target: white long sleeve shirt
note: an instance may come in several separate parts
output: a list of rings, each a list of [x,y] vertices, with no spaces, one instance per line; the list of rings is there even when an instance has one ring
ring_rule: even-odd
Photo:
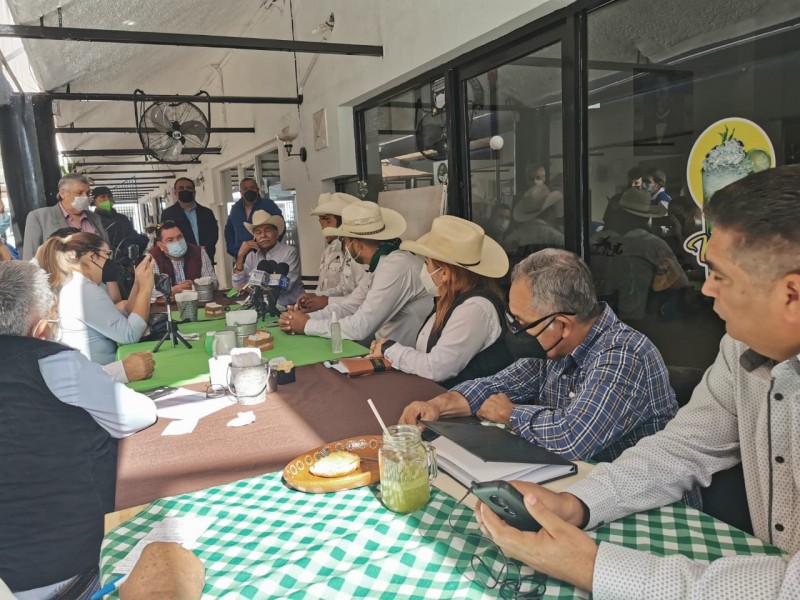
[[[398,343],[387,349],[384,355],[392,364],[395,369],[439,382],[447,380],[461,372],[475,355],[492,345],[501,336],[502,330],[497,311],[488,299],[476,296],[468,299],[454,309],[446,324],[436,345],[427,353],[427,346],[436,316],[431,315],[418,335],[415,347],[404,346]]]
[[[355,260],[347,253],[343,251],[340,244],[334,242],[326,245],[321,257],[319,281],[315,294],[333,297],[346,296],[353,292],[365,274],[367,269]]]
[[[397,250],[381,258],[371,278],[365,276],[354,291],[348,296],[332,299],[326,308],[311,314],[304,331],[306,335],[329,337],[332,312],[339,318],[342,338],[366,342],[374,337],[392,339],[403,345],[413,345],[426,318],[433,308],[433,300],[423,287],[419,274],[423,263],[421,259],[406,251]]]
[[[78,272],[73,272],[71,278],[60,290],[58,302],[59,324],[62,334],[62,343],[77,349],[89,359],[102,365],[115,361],[117,344],[137,343],[147,328],[147,322],[135,313],[128,314],[114,305],[106,290]]]
[[[744,556],[726,557],[705,565],[679,556],[662,557],[604,542],[599,546],[594,573],[594,600],[636,598],[663,599],[730,598],[773,598],[784,600],[800,598],[800,356],[775,364],[727,336],[722,339],[719,355],[695,390],[691,400],[663,430],[642,440],[612,463],[601,463],[585,478],[568,489],[590,508],[590,527],[677,501],[697,483],[708,486],[714,473],[742,462],[750,516],[756,536],[790,553],[790,557]]]

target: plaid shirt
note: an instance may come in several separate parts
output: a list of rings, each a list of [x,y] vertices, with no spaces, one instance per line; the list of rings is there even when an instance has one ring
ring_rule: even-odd
[[[201,272],[200,277],[210,277],[214,286],[214,289],[218,289],[219,283],[211,261],[205,249],[201,247]],[[172,285],[176,285],[186,280],[184,269],[184,258],[175,259],[165,253],[171,262],[175,273],[175,280]],[[154,288],[151,294],[151,301],[153,301],[158,297],[163,295]],[[160,273],[157,263],[153,262],[154,274]]]
[[[491,394],[505,393],[516,406],[512,412],[510,423],[512,430],[528,440],[571,460],[592,459],[599,461],[611,461],[641,438],[661,430],[676,413],[678,408],[662,357],[651,341],[642,334],[619,321],[611,309],[602,302],[602,312],[584,340],[571,354],[558,360],[522,359],[493,376],[464,382],[452,389],[467,399],[474,414]]]

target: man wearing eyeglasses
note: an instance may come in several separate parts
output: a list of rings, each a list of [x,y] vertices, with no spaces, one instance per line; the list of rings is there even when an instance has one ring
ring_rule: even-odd
[[[504,424],[529,441],[572,460],[611,461],[641,438],[661,430],[676,413],[678,408],[663,359],[653,344],[644,335],[621,322],[606,304],[597,302],[591,274],[585,263],[575,254],[560,249],[546,249],[529,256],[514,268],[507,319],[506,343],[517,361],[495,375],[462,383],[427,402],[413,402],[405,408],[400,420],[403,424],[415,424],[417,419],[426,420],[475,414],[482,419]]]

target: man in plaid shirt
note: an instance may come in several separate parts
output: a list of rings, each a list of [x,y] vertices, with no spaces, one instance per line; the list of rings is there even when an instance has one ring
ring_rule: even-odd
[[[641,438],[661,430],[676,413],[678,408],[662,357],[653,344],[643,335],[619,321],[607,305],[597,302],[590,271],[579,257],[565,250],[547,249],[531,255],[515,267],[509,299],[507,342],[515,356],[526,356],[495,375],[465,382],[427,402],[414,402],[405,409],[400,422],[413,425],[416,421],[475,414],[480,418],[504,424],[526,439],[570,460],[587,459],[610,461]]]

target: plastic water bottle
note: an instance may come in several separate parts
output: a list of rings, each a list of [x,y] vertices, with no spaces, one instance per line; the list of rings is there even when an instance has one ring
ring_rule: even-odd
[[[341,333],[341,327],[336,312],[332,313],[332,318],[330,326],[331,350],[333,354],[339,354],[343,352],[342,338]]]

